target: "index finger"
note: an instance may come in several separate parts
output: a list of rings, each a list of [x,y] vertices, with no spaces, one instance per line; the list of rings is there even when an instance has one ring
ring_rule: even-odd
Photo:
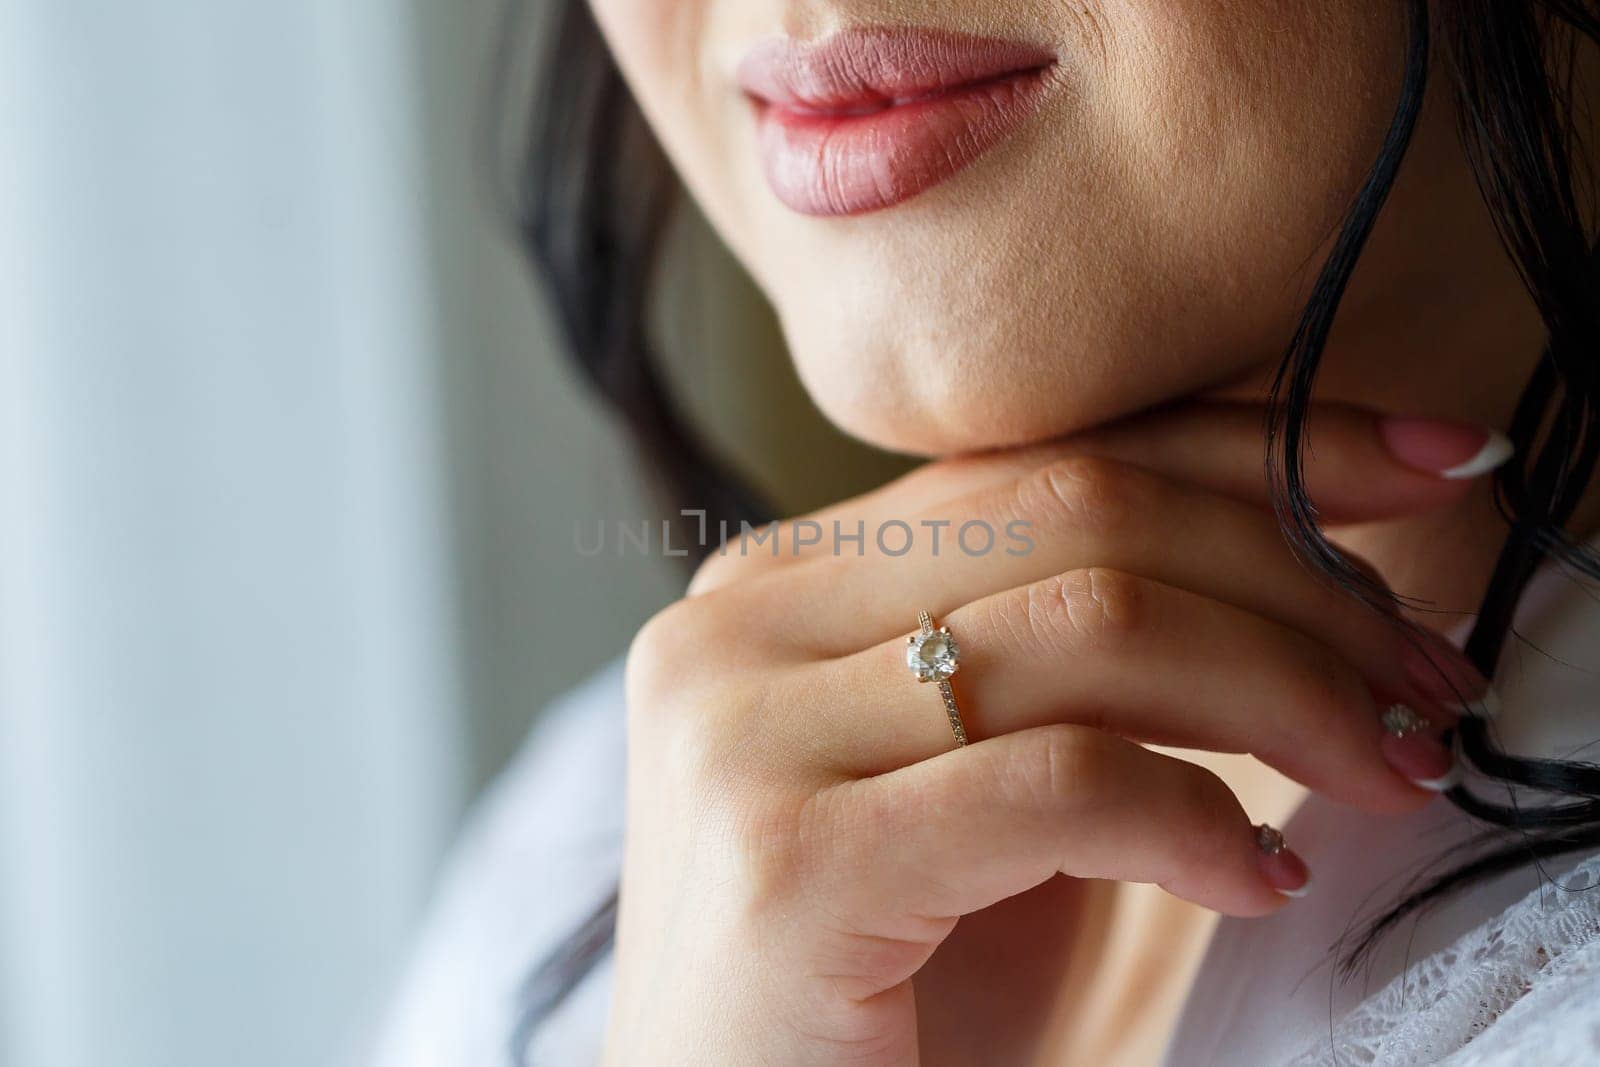
[[[868,531],[863,545],[872,546],[871,531],[890,521],[902,520],[983,489],[1000,486],[1061,459],[1078,455],[1117,459],[1260,507],[1270,507],[1270,490],[1265,467],[1265,407],[1255,404],[1205,401],[1153,411],[1047,443],[932,462],[874,491],[784,522],[775,536],[753,548],[736,540],[712,555],[690,585],[690,595],[705,593],[774,566],[832,553],[842,537]],[[1387,416],[1355,406],[1328,403],[1315,406],[1309,421],[1305,471],[1308,494],[1325,524],[1332,526],[1423,513],[1460,499],[1475,479],[1503,464],[1513,453],[1508,438],[1491,428],[1443,420]]]

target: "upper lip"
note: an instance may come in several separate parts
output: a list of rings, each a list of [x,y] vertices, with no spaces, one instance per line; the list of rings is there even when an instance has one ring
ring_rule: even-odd
[[[923,29],[878,27],[840,31],[821,41],[806,44],[786,37],[768,38],[755,46],[740,65],[737,76],[740,87],[758,103],[788,111],[829,116],[846,116],[868,114],[987,82],[1048,69],[1056,64],[1055,53],[1038,45]]]

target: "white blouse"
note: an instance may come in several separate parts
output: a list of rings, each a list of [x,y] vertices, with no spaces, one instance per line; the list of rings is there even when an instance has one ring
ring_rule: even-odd
[[[1313,796],[1286,826],[1286,836],[1315,870],[1314,892],[1266,920],[1224,921],[1219,927],[1168,1053],[1168,1064],[1600,1064],[1600,887],[1600,856],[1567,858],[1540,871],[1528,867],[1479,885],[1390,934],[1354,981],[1332,977],[1341,939],[1405,892],[1405,878],[1472,831],[1467,818],[1442,800],[1412,818],[1369,816]],[[509,1067],[523,983],[531,968],[582,923],[613,886],[620,863],[625,739],[621,665],[615,662],[549,708],[512,766],[483,798],[455,852],[371,1060],[375,1067]],[[1571,756],[1600,741],[1600,665],[1600,606],[1600,593],[1547,564],[1532,580],[1496,679],[1503,703],[1496,725],[1503,747],[1523,754]],[[537,1034],[525,1062],[540,1067],[592,1064],[599,1058],[611,974],[609,956]]]
[[[1600,1064],[1600,854],[1568,856],[1536,869],[1530,865],[1473,887],[1391,932],[1352,981],[1339,981],[1334,964],[1362,924],[1404,896],[1411,877],[1448,870],[1438,859],[1445,849],[1470,837],[1475,825],[1449,803],[1437,802],[1412,818],[1366,815],[1312,795],[1284,828],[1285,836],[1312,866],[1313,892],[1267,920],[1223,920],[1212,940],[1167,1055],[1170,1067],[1206,1064]],[[1591,760],[1600,756],[1600,592],[1583,576],[1547,561],[1529,582],[1496,673],[1501,708],[1492,726],[1502,749],[1521,755]],[[1469,777],[1468,784],[1494,802],[1509,803],[1507,788]],[[1468,619],[1451,633],[1459,647],[1471,626]],[[1524,792],[1517,801],[1531,805],[1549,799]]]

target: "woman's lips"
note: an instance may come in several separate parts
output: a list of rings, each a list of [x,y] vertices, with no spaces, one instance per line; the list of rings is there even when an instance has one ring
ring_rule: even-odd
[[[1035,45],[926,30],[873,29],[841,32],[809,46],[784,38],[771,39],[755,48],[739,68],[739,83],[756,107],[764,169],[775,195],[792,210],[812,216],[857,215],[897,205],[952,177],[1010,136],[1036,110],[1056,61],[1054,54]]]

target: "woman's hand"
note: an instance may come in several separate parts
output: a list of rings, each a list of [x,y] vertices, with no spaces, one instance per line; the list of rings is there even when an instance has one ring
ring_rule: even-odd
[[[1440,694],[1484,686],[1463,658],[1440,639],[1413,648],[1388,621],[1316,578],[1289,553],[1265,499],[1259,408],[1209,404],[1166,412],[1047,447],[932,464],[877,492],[813,516],[824,537],[795,556],[792,537],[711,558],[685,598],[643,628],[628,659],[629,768],[628,827],[608,1061],[631,1064],[912,1064],[920,1060],[913,977],[962,918],[1062,875],[1150,883],[1224,914],[1256,917],[1280,908],[1308,875],[1293,852],[1262,853],[1252,821],[1218,777],[1139,743],[1252,754],[1313,790],[1375,812],[1409,812],[1453,763],[1435,731],[1453,720]],[[1466,483],[1439,476],[1484,446],[1487,435],[1439,424],[1379,421],[1353,409],[1324,408],[1314,416],[1310,490],[1327,522],[1383,519],[1454,502]],[[924,609],[961,642],[961,667],[953,682],[972,745],[956,748],[936,688],[916,684],[905,663],[906,643]],[[1381,711],[1396,700],[1416,708],[1436,730],[1386,735]],[[976,520],[997,533],[992,550],[972,555],[956,541],[962,525]],[[875,540],[883,527],[893,552],[905,541],[896,521],[916,534],[912,552],[888,557]],[[864,522],[865,541],[833,544],[834,521],[848,537]]]

